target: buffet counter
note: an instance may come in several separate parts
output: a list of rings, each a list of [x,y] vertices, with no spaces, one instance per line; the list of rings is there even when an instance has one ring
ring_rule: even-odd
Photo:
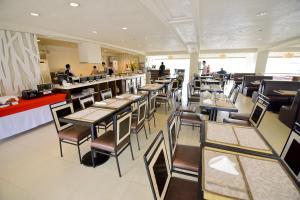
[[[50,104],[54,104],[66,100],[66,94],[53,94],[42,97],[30,100],[26,100],[20,99],[19,104],[6,107],[0,109],[0,139],[6,138],[17,134],[31,129],[51,121],[53,120],[50,108],[49,107]]]

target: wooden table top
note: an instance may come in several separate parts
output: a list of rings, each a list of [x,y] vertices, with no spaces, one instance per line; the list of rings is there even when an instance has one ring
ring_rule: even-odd
[[[270,157],[278,157],[273,149],[263,137],[259,131],[254,127],[239,126],[237,125],[225,123],[221,123],[206,121],[205,124],[205,129],[204,142],[217,145],[221,148],[226,149],[226,147],[233,147],[231,150],[247,152],[251,153],[255,155],[264,155],[262,154],[270,155]]]
[[[202,150],[202,188],[204,195],[204,199],[241,199],[278,200],[286,200],[284,199],[295,200],[300,199],[300,194],[299,189],[279,160],[241,154],[217,149],[209,147],[204,147]]]
[[[162,84],[154,83],[156,84],[147,84],[144,86],[138,89],[141,91],[156,91],[161,89],[165,86]]]
[[[296,96],[297,92],[297,91],[283,90],[273,90],[275,93],[286,96]]]
[[[224,96],[221,98],[216,98],[212,99],[209,97],[201,97],[200,95],[200,99],[199,106],[203,108],[211,108],[219,110],[226,111],[237,112],[238,110],[234,104],[232,103],[228,97]]]
[[[110,109],[114,109],[116,110],[121,109],[125,107],[130,105],[133,101],[133,100],[124,99],[112,98],[111,99],[107,99],[102,101],[96,102],[94,103],[93,107],[103,108]]]

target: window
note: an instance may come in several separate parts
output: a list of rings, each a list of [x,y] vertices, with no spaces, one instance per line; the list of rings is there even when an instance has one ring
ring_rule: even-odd
[[[266,73],[278,73],[295,74],[300,74],[300,56],[295,53],[274,52],[273,52],[272,51],[269,55],[269,56],[266,67]]]

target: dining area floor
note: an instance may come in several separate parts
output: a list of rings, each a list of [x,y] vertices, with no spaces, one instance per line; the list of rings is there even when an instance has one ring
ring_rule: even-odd
[[[106,163],[95,168],[89,167],[79,164],[78,159],[78,155],[75,147],[71,145],[63,145],[64,156],[61,158],[59,154],[59,145],[54,123],[50,123],[14,137],[0,142],[0,200],[13,200],[17,199],[28,200],[37,200],[41,199],[46,200],[55,199],[72,200],[87,199],[91,198],[115,200],[120,199],[125,200],[153,199],[151,189],[147,175],[143,158],[145,152],[159,130],[163,130],[166,143],[168,144],[167,127],[166,122],[171,112],[170,109],[166,115],[163,105],[157,108],[155,115],[156,121],[156,127],[154,127],[153,120],[150,121],[151,131],[149,135],[148,124],[146,124],[148,137],[139,137],[141,150],[138,150],[136,139],[136,135],[131,135],[131,139],[133,147],[134,160],[132,161],[129,147],[119,158],[122,175],[121,179],[117,174],[117,169],[114,158],[110,158]],[[279,121],[278,114],[271,112],[267,112],[261,123],[259,130],[279,155],[290,132],[289,128]],[[182,126],[179,136],[179,144],[185,144],[199,146],[199,128],[194,128],[187,126]],[[236,105],[240,112],[250,112],[253,105],[250,98],[243,95],[239,94]],[[90,151],[90,142],[82,144],[81,149],[83,154]],[[220,112],[217,121],[222,121],[222,118],[229,114],[225,112]],[[225,86],[225,95],[229,90],[230,84]],[[183,97],[187,94],[183,90]],[[185,98],[183,98],[183,104],[185,104]]]

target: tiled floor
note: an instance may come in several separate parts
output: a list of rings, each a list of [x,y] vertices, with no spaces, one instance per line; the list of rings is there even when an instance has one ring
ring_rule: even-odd
[[[42,200],[51,200],[104,199],[118,199],[127,200],[153,199],[143,160],[143,154],[155,136],[158,130],[162,129],[166,136],[166,122],[168,115],[165,114],[163,108],[158,108],[156,115],[156,128],[153,127],[153,120],[151,125],[152,129],[152,133],[147,141],[142,133],[140,137],[141,151],[137,151],[136,139],[133,134],[132,139],[135,161],[131,160],[130,152],[128,148],[120,157],[120,166],[123,177],[119,178],[116,165],[114,158],[110,158],[105,164],[96,168],[89,168],[79,164],[77,151],[75,147],[67,144],[63,145],[64,158],[59,157],[59,151],[58,140],[53,122],[13,138],[0,142],[0,200]],[[278,120],[278,115],[273,113],[267,112],[263,120],[259,129],[279,154],[289,133],[289,129]],[[182,127],[180,134],[179,142],[192,145],[199,145],[199,129],[192,130],[192,127]],[[250,98],[239,95],[236,105],[241,112],[249,112],[253,105]],[[82,145],[82,152],[89,152],[89,143]],[[218,120],[227,115],[227,113],[218,114]]]

